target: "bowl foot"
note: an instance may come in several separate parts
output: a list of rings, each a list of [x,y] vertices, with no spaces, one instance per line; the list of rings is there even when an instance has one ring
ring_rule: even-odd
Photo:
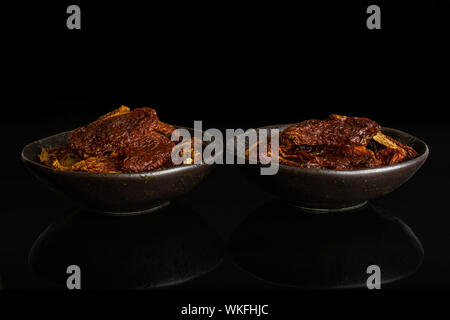
[[[304,212],[315,213],[332,213],[350,211],[358,209],[364,206],[369,202],[365,201],[351,206],[350,206],[339,208],[314,208],[306,207],[294,204],[293,205],[295,208],[299,210]]]
[[[88,209],[91,211],[102,214],[112,216],[131,216],[145,214],[155,212],[169,205],[171,201],[168,201],[163,203],[147,209],[139,211],[125,212],[118,212],[104,211],[93,209]]]

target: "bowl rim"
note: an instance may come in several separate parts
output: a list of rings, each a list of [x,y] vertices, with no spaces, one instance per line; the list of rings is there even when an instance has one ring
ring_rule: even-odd
[[[209,164],[204,162],[200,164],[192,164],[157,170],[137,173],[102,173],[75,171],[65,171],[49,167],[35,160],[33,160],[24,155],[25,151],[33,145],[58,136],[72,132],[73,130],[62,132],[36,140],[24,146],[21,152],[21,157],[23,162],[28,162],[45,170],[64,175],[73,176],[100,177],[110,177],[125,178],[155,176],[187,170],[203,166],[212,166],[216,163]],[[357,175],[373,173],[389,172],[415,164],[424,162],[427,158],[429,154],[429,147],[424,141],[406,132],[394,128],[386,127],[380,129],[398,133],[400,135],[406,135],[411,137],[415,141],[424,146],[424,152],[417,157],[397,164],[373,168],[350,170],[338,170],[323,168],[306,168],[291,166],[283,164],[279,164],[280,169],[293,170],[300,172],[307,173],[334,175]],[[262,129],[275,129],[282,127],[293,125],[294,124],[276,124],[274,125],[268,125],[255,128],[255,130]],[[194,128],[178,126],[173,127],[194,130]],[[206,132],[202,131],[203,135]]]
[[[179,172],[191,169],[198,167],[207,166],[213,166],[214,164],[210,164],[203,162],[200,164],[191,164],[178,166],[174,167],[151,171],[147,171],[138,173],[99,173],[93,172],[71,171],[67,171],[49,167],[43,164],[36,160],[32,160],[25,155],[25,151],[35,144],[40,143],[44,140],[48,140],[56,137],[61,135],[68,134],[74,130],[70,130],[54,134],[31,142],[24,146],[21,152],[21,158],[23,162],[27,162],[46,170],[59,174],[69,176],[97,177],[106,177],[129,178],[139,178],[151,176],[158,176],[166,174]],[[194,128],[172,125],[176,128],[182,128],[191,130],[195,130]],[[204,131],[201,132],[204,134]]]
[[[350,170],[339,170],[323,168],[307,168],[285,165],[287,164],[279,164],[279,168],[285,170],[293,170],[302,173],[314,174],[346,176],[366,174],[389,172],[425,162],[429,154],[429,147],[424,141],[408,133],[395,128],[385,127],[381,127],[381,131],[385,130],[398,133],[400,135],[406,135],[411,137],[415,141],[424,146],[424,151],[418,156],[416,158],[407,160],[400,163],[374,168],[370,168]],[[255,130],[262,129],[276,129],[282,127],[286,127],[296,124],[292,123],[290,124],[282,124],[268,125],[255,128]],[[260,166],[262,164],[256,164]]]

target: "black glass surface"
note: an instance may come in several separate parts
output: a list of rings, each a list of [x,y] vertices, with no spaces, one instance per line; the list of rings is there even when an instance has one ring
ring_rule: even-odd
[[[190,193],[174,201],[160,212],[128,217],[111,217],[78,209],[79,205],[45,188],[23,168],[19,160],[12,167],[15,173],[1,181],[9,196],[0,216],[1,226],[8,226],[0,234],[0,268],[3,287],[7,289],[65,288],[66,264],[81,264],[86,287],[101,288],[149,288],[161,286],[176,289],[251,289],[320,288],[358,286],[367,278],[366,265],[375,264],[381,266],[382,288],[422,289],[446,288],[450,281],[445,275],[450,262],[446,254],[448,247],[446,191],[430,181],[440,181],[446,177],[441,169],[447,167],[444,126],[410,125],[397,122],[396,127],[415,134],[428,142],[431,152],[430,158],[414,177],[389,195],[370,202],[369,206],[360,211],[324,215],[300,212],[270,195],[246,178],[238,166],[218,165],[208,178]],[[35,128],[21,131],[24,142],[36,134]],[[227,249],[223,258],[220,252],[224,243]]]
[[[79,210],[50,225],[37,239],[30,251],[29,262],[33,270],[40,276],[65,288],[68,275],[65,271],[69,265],[77,265],[82,271],[83,289],[146,289],[170,286],[191,280],[212,270],[219,265],[223,257],[223,247],[222,240],[204,220],[186,207],[172,204],[153,212],[129,217],[120,217],[106,216],[86,210]]]
[[[416,271],[423,261],[424,253],[420,241],[406,224],[391,214],[383,214],[381,210],[371,205],[352,211],[336,213],[307,213],[278,199],[259,208],[245,219],[234,233],[229,246],[230,253],[236,264],[258,278],[280,285],[309,289],[366,288],[368,276],[366,272],[369,266],[375,265],[381,269],[381,285],[398,280]]]

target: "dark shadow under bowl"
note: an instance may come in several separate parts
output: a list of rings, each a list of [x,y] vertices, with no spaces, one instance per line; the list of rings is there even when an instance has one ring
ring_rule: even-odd
[[[364,205],[366,201],[380,197],[393,191],[410,179],[423,164],[428,157],[429,151],[425,142],[407,133],[392,128],[382,128],[383,133],[396,139],[402,143],[412,147],[419,153],[418,157],[393,165],[370,169],[341,171],[337,170],[302,168],[284,165],[279,165],[279,172],[274,175],[260,175],[261,165],[245,165],[244,170],[248,177],[268,191],[307,211],[339,211],[357,208]],[[291,124],[275,125],[258,128],[261,129],[279,129],[280,133]]]
[[[24,147],[22,154],[22,160],[31,173],[53,190],[61,193],[93,210],[105,213],[118,214],[134,214],[148,211],[159,207],[165,204],[170,200],[190,191],[206,177],[214,166],[205,163],[199,164],[186,165],[162,170],[139,173],[97,173],[75,172],[57,170],[46,166],[40,163],[38,157],[42,147],[48,148],[65,144],[70,132],[63,132],[31,143]]]

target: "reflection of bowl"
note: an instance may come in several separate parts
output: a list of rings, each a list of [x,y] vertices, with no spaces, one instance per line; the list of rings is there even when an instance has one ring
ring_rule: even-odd
[[[68,276],[66,270],[69,265],[76,265],[80,267],[82,288],[109,288],[124,289],[164,287],[182,283],[200,276],[214,269],[223,259],[223,241],[206,221],[186,207],[171,204],[151,214],[135,216],[124,219],[119,217],[91,214],[87,211],[81,211],[65,217],[49,226],[34,243],[29,256],[30,264],[35,272],[45,279],[64,286]]]
[[[205,163],[201,164],[186,165],[157,171],[138,173],[93,173],[60,171],[46,166],[40,163],[37,157],[43,147],[47,148],[65,144],[70,132],[64,132],[28,144],[22,151],[22,159],[26,167],[41,181],[46,184],[52,189],[60,192],[94,210],[115,214],[121,214],[141,212],[161,205],[170,200],[188,192],[204,179],[214,167]]]
[[[415,158],[398,164],[377,168],[347,171],[302,168],[284,165],[280,165],[278,173],[274,175],[260,175],[260,165],[246,165],[245,170],[249,177],[269,191],[306,210],[330,211],[348,209],[361,206],[368,200],[377,198],[391,192],[411,178],[427,159],[429,151],[425,142],[397,129],[382,128],[383,133],[394,138],[403,143],[412,147],[418,152],[419,156]],[[263,127],[260,129],[277,129],[281,132],[290,125],[275,125]]]
[[[229,253],[235,263],[243,269],[260,279],[279,285],[309,289],[364,287],[369,276],[366,271],[369,265],[378,265],[381,271],[381,284],[396,281],[414,273],[421,265],[424,255],[422,246],[410,228],[399,219],[390,215],[381,214],[382,210],[370,206],[337,215],[320,215],[298,212],[296,208],[277,200],[265,205],[251,214],[241,223],[233,234],[228,245]]]

